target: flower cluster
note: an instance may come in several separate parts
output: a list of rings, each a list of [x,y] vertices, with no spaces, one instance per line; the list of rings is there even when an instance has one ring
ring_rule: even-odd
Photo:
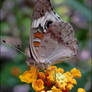
[[[30,70],[25,71],[24,74],[20,75],[19,77],[21,81],[29,84],[32,83],[32,85],[33,89],[37,92],[68,92],[75,86],[73,85],[77,85],[77,82],[75,78],[81,78],[81,73],[79,69],[74,68],[68,72],[63,72],[65,71],[61,68],[57,68],[56,66],[51,66],[46,70],[45,70],[42,72],[40,72],[40,71],[35,68],[37,67],[31,66]],[[85,92],[85,90],[81,88],[80,89],[79,87],[78,92]]]

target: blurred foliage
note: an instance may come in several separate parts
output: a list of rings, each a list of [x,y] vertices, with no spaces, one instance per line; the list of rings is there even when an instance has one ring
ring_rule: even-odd
[[[0,4],[1,5],[0,10],[1,14],[0,19],[1,23],[0,24],[0,36],[2,40],[4,36],[7,40],[8,38],[8,37],[14,38],[19,38],[19,39],[21,42],[21,48],[20,48],[25,54],[25,50],[28,49],[29,43],[30,30],[31,20],[30,16],[31,16],[33,8],[34,3],[33,0],[2,0]],[[92,34],[90,34],[92,30],[92,8],[89,2],[91,2],[92,0],[51,0],[53,1],[52,3],[57,13],[61,16],[62,20],[69,22],[73,25],[76,34],[77,40],[78,38],[80,52],[81,52],[86,49],[87,50],[88,50],[90,54],[91,45],[90,47],[91,41],[88,40],[91,39],[92,35]],[[11,92],[9,91],[6,90],[12,87],[13,88],[17,85],[18,85],[22,84],[18,78],[18,74],[17,76],[12,75],[11,70],[12,72],[13,67],[20,69],[20,73],[24,72],[26,68],[27,69],[28,68],[25,61],[26,61],[26,59],[23,55],[22,53],[20,54],[15,55],[15,57],[12,61],[11,59],[6,61],[4,59],[8,57],[4,57],[3,60],[0,61],[1,63],[1,74],[0,76],[1,80],[1,84],[2,92]],[[77,56],[77,60],[73,60],[76,62],[73,62],[63,63],[56,66],[61,67],[65,69],[65,71],[69,71],[70,69],[74,67],[78,67],[81,71],[82,73],[82,77],[79,81],[78,79],[78,85],[70,92],[78,92],[75,90],[79,87],[82,87],[86,89],[88,91],[86,92],[91,92],[91,88],[88,86],[85,85],[91,80],[91,74],[92,72],[91,67],[92,67],[90,63],[91,61],[90,56],[86,60],[82,59],[80,55],[78,58]],[[31,87],[30,89],[30,92],[34,92]],[[8,46],[7,48],[9,48]],[[86,57],[85,55],[84,57]],[[10,91],[12,92],[14,91]],[[90,59],[90,62],[89,61]],[[4,90],[6,91],[3,91]]]
[[[85,6],[82,5],[84,4],[80,4],[77,0],[67,0],[66,3],[68,4],[73,8],[78,11],[83,15],[87,17],[88,21],[92,22],[92,14],[91,9],[89,9]],[[82,3],[84,0],[79,1]]]
[[[18,54],[16,57],[16,59],[11,62],[12,61],[7,61],[4,65],[0,76],[1,80],[1,82],[2,86],[6,86],[5,87],[9,86],[13,86],[17,83],[21,83],[20,82],[18,78],[19,75],[20,74],[24,72],[27,68],[25,61],[25,59],[23,55]],[[15,70],[15,73],[13,69],[13,68],[16,69],[18,69],[16,72]],[[18,70],[19,70],[19,74],[18,73],[17,75]],[[16,74],[14,76],[13,72]]]

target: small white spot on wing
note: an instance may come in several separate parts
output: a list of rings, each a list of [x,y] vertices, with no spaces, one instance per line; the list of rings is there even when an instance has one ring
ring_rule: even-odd
[[[39,38],[35,38],[34,40],[33,38],[33,42],[39,42],[40,44],[41,40]]]

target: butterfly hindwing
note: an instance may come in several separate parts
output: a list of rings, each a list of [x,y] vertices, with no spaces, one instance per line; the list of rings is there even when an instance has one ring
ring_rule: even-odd
[[[77,46],[77,41],[74,35],[74,31],[72,27],[69,23],[63,22],[56,22],[58,23],[53,23],[49,29],[48,33],[44,34],[44,36],[43,40],[42,40],[38,50],[39,56],[40,58],[41,56],[41,59],[45,62],[55,63],[55,61],[61,60],[61,61],[65,59],[65,60],[70,58],[76,55],[77,55],[77,50],[78,44]]]

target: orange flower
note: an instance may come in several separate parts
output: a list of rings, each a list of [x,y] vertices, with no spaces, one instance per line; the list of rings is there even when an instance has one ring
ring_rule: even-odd
[[[72,79],[71,84],[77,85],[77,81],[74,79]]]
[[[58,68],[55,66],[51,66],[47,69],[50,70],[56,70]]]
[[[69,72],[71,72],[73,77],[80,78],[81,78],[81,73],[79,69],[74,68]]]
[[[72,77],[72,74],[69,72],[64,73],[68,75],[66,76]]]
[[[22,82],[28,83],[32,83],[32,85],[33,89],[37,92],[46,92],[44,91],[49,92],[68,92],[70,89],[71,91],[75,84],[76,86],[77,84],[77,82],[75,78],[81,78],[81,74],[80,70],[79,70],[75,68],[74,68],[69,72],[65,72],[64,74],[64,70],[61,68],[57,68],[56,66],[52,66],[50,67],[46,70],[43,71],[45,72],[41,72],[37,71],[36,67],[32,66],[31,65],[30,70],[25,71],[24,74],[20,75],[19,77]],[[85,92],[85,90],[81,88],[80,89],[79,87],[78,92]],[[47,89],[47,88],[52,88],[48,90]],[[45,85],[46,87],[43,86]]]
[[[33,66],[32,65],[31,70],[28,70],[24,72],[25,73],[19,76],[19,77],[21,81],[29,84],[30,83],[31,83],[36,80],[37,75],[36,72],[37,74],[36,70],[37,71],[35,67]]]
[[[18,76],[21,72],[20,68],[16,66],[15,66],[11,69],[11,73],[15,76]]]
[[[71,74],[72,73],[67,72],[63,74],[65,75],[67,79],[67,83],[71,83],[72,84],[77,85],[77,81],[75,80]]]
[[[78,91],[76,92],[87,92],[82,88],[78,88]]]
[[[32,83],[33,90],[34,89],[36,91],[40,91],[44,89],[44,82],[40,79],[37,80]]]
[[[30,71],[25,71],[24,74],[20,75],[19,77],[21,81],[29,84],[30,83],[31,83],[36,80],[36,74],[34,73],[28,72]]]
[[[64,70],[62,68],[58,68],[56,71],[58,74],[58,72],[63,73],[64,73]]]
[[[67,86],[68,90],[72,90],[73,86],[74,88],[73,84],[69,83]]]

